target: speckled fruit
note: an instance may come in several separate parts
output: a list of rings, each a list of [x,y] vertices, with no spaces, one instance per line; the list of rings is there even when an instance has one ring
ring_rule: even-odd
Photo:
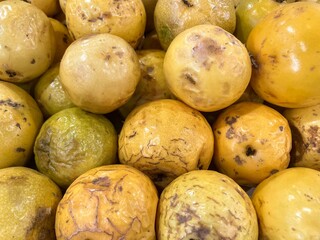
[[[50,177],[62,188],[67,188],[78,176],[91,169],[103,165],[112,164],[116,162],[117,136],[115,129],[111,122],[105,116],[90,113],[75,107],[62,110],[52,116],[44,122],[36,139],[34,146],[34,152],[36,165],[39,171]]]
[[[126,103],[133,94],[140,79],[141,73],[138,57],[134,49],[123,39],[111,34],[105,33],[103,34],[96,34],[80,38],[73,42],[67,49],[61,61],[59,74],[61,83],[73,103],[77,106],[90,112],[103,114],[111,112]]]
[[[43,122],[43,115],[36,102],[29,94],[19,87],[11,83],[3,82],[0,81],[0,140],[1,144],[0,153],[0,168],[24,165],[32,156],[33,145],[40,128]]]
[[[0,210],[1,214],[0,223],[0,233],[1,239],[27,239],[50,240],[55,240],[55,217],[57,206],[62,197],[61,191],[57,185],[47,177],[35,170],[24,167],[10,167],[0,170]]]
[[[41,75],[51,64],[55,56],[56,46],[53,28],[48,17],[45,14],[45,13],[35,6],[20,0],[13,0],[11,1],[1,1],[0,4],[1,28],[0,35],[0,79],[3,80],[13,82],[27,82]]]
[[[126,119],[119,135],[118,148],[119,159],[121,163],[133,166],[140,170],[149,176],[159,188],[163,188],[174,179],[178,176],[189,171],[197,169],[208,169],[213,153],[213,134],[210,126],[204,117],[198,111],[191,108],[178,100],[166,99],[162,99],[143,104],[133,110]]]
[[[320,15],[320,4],[309,2],[294,2],[296,3],[285,4],[272,11],[255,26],[249,35],[246,45],[252,56],[253,66],[253,70],[251,84],[254,90],[265,100],[275,105],[290,108],[295,108],[312,106],[320,103],[320,93],[319,89],[320,77],[320,33],[319,29]]]
[[[320,235],[320,176],[320,172],[316,170],[307,168],[293,167],[277,173],[260,183],[253,193],[252,200],[254,206],[259,220],[259,225],[260,231],[258,236],[262,239],[282,240],[293,239],[318,239]]]
[[[225,175],[219,173],[211,170],[197,170],[181,175],[165,188],[161,195],[158,206],[157,225],[157,234],[158,240],[196,239],[207,240],[219,240],[223,239],[244,240],[258,240],[258,225],[255,210],[249,197],[243,189],[230,178]]]
[[[284,110],[283,114],[289,122],[292,132],[293,144],[293,148],[291,152],[291,158],[290,165],[293,166],[307,167],[315,169],[320,171],[320,104],[317,105],[303,108],[287,109]]]
[[[249,55],[244,45],[234,36],[220,27],[212,25],[198,25],[182,32],[173,40],[166,53],[164,61],[164,73],[169,88],[175,96],[190,106],[200,111],[209,112],[220,110],[230,105],[239,99],[244,92],[249,83],[251,75],[251,64]]]
[[[120,239],[155,240],[155,222],[158,199],[158,194],[156,189],[151,180],[141,172],[132,167],[119,164],[99,167],[89,171],[77,178],[67,190],[58,206],[56,218],[56,230],[57,240],[72,240],[95,239],[103,240]]]
[[[292,144],[292,138],[290,128],[286,119],[278,112],[270,107],[260,103],[246,102],[243,102],[230,106],[221,113],[213,124],[213,128],[215,140],[215,146],[214,163],[218,170],[232,178],[240,185],[253,186],[259,183],[263,180],[271,175],[288,167],[290,159],[290,152]]]
[[[75,39],[82,37],[89,34],[100,33],[109,33],[120,37],[127,41],[133,48],[137,47],[144,33],[146,25],[146,13],[142,0],[111,1],[109,0],[67,0],[65,6],[66,23],[71,34]]]

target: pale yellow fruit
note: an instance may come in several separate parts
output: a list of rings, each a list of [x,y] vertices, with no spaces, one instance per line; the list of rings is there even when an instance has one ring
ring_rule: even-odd
[[[303,108],[285,109],[283,113],[290,125],[292,132],[293,144],[293,148],[291,152],[291,160],[290,164],[293,166],[306,167],[312,168],[320,171],[320,104],[317,105]]]
[[[218,171],[227,175],[236,181],[239,185],[254,186],[271,175],[288,167],[290,159],[290,154],[292,143],[291,131],[287,120],[278,112],[270,107],[260,103],[248,102],[243,102],[230,106],[221,113],[213,124],[213,129],[215,140],[215,146],[214,163]]]
[[[118,108],[127,102],[134,92],[140,79],[141,73],[138,57],[135,51],[126,41],[119,37],[108,33],[96,34],[80,38],[73,42],[67,49],[61,61],[59,74],[60,76],[60,82],[74,104],[81,108],[94,113],[106,113],[111,112]]]
[[[117,136],[114,126],[105,116],[89,113],[78,108],[67,108],[53,115],[44,122],[36,139],[34,146],[35,163],[39,171],[46,175],[56,182],[59,186],[65,189],[80,175],[93,168],[103,165],[112,164],[116,162]]]
[[[168,99],[162,99],[146,103],[137,107],[128,115],[120,132],[118,144],[118,151],[119,159],[121,163],[133,166],[148,175],[158,187],[163,188],[174,179],[182,174],[195,169],[208,169],[212,158],[214,145],[213,134],[210,126],[204,117],[198,111],[191,108],[178,100]]]
[[[60,9],[59,0],[27,0],[24,2],[27,2],[37,7],[43,11],[48,17],[52,17],[59,13]]]
[[[249,83],[251,75],[251,64],[249,55],[244,45],[231,34],[218,26],[210,25],[198,25],[184,31],[177,36],[172,42],[166,53],[164,61],[164,73],[169,88],[174,95],[190,106],[200,111],[208,112],[217,111],[230,105],[239,99],[246,89]]]
[[[53,18],[49,18],[53,28],[55,34],[56,42],[56,51],[54,59],[52,63],[53,64],[60,62],[63,56],[65,51],[69,45],[70,45],[73,40],[71,37],[67,28],[63,23]]]
[[[319,239],[320,233],[320,187],[320,172],[316,170],[307,168],[295,167],[284,170],[273,175],[260,183],[253,193],[252,200],[254,206],[259,220],[259,226],[260,230],[259,237],[261,239],[284,240],[295,239],[307,239],[314,240]]]
[[[320,73],[320,33],[319,29],[320,15],[320,4],[309,2],[295,2],[297,3],[284,4],[276,8],[265,17],[253,28],[248,37],[246,45],[252,57],[253,63],[253,70],[251,84],[256,93],[266,101],[278,106],[289,108],[296,108],[312,106],[320,103],[319,79]]]
[[[1,29],[0,34],[0,79],[11,82],[27,82],[39,76],[47,70],[54,59],[56,48],[55,38],[53,28],[48,17],[45,14],[45,13],[35,6],[20,0],[12,0],[10,1],[4,1],[0,2]]]
[[[212,24],[220,27],[231,33],[235,30],[236,22],[236,17],[234,4],[234,0],[162,0],[158,0],[154,12],[154,21],[155,29],[158,35],[161,44],[164,50],[167,50],[172,41],[177,35],[185,30],[197,25],[206,24]]]
[[[56,217],[56,230],[57,240],[62,240],[66,239],[73,240],[96,239],[103,240],[119,239],[142,240],[155,240],[155,222],[158,199],[157,191],[151,180],[141,172],[132,167],[118,164],[116,165],[102,166],[91,170],[85,173],[75,180],[67,190],[59,204]]]
[[[0,168],[4,168],[12,166],[20,166],[25,164],[30,159],[32,155],[34,142],[36,137],[43,122],[43,116],[35,100],[25,91],[21,88],[11,83],[4,82],[0,81],[0,136],[1,147],[0,150]]]
[[[55,217],[57,206],[62,197],[61,191],[57,185],[47,177],[35,170],[24,167],[10,167],[0,170],[0,199],[1,203],[0,208],[1,213],[0,224],[0,235],[2,240],[17,239],[36,239],[55,240]]]
[[[157,234],[158,240],[174,240],[181,239],[188,240],[192,239],[211,240],[231,239],[236,240],[258,240],[258,225],[255,210],[249,197],[243,189],[230,178],[215,171],[209,170],[196,170],[182,175],[177,178],[163,190],[159,202],[157,220]]]
[[[97,33],[110,33],[125,39],[133,48],[137,47],[144,33],[146,24],[146,13],[142,0],[113,1],[109,0],[67,0],[65,7],[66,22],[69,30],[73,37],[77,39],[86,35]]]

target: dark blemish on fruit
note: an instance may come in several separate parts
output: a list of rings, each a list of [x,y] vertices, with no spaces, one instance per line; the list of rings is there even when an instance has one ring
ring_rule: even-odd
[[[151,66],[147,67],[147,69],[146,69],[148,74],[150,74],[154,71],[154,67],[149,67]]]
[[[220,129],[219,131],[218,129],[217,134],[219,134],[220,136],[221,132]]]
[[[252,156],[256,154],[256,150],[250,146],[247,146],[246,149],[246,156]]]
[[[107,177],[101,177],[97,178],[92,181],[93,184],[98,185],[104,187],[109,187],[111,185],[111,181],[110,181],[109,177],[105,176]]]
[[[258,69],[259,68],[259,64],[258,63],[254,57],[254,56],[250,54],[250,58],[251,64],[254,69]]]
[[[35,59],[32,59],[30,63],[33,64],[35,64],[36,60],[35,62]]]
[[[51,208],[39,207],[36,211],[36,212],[35,216],[31,219],[30,220],[30,224],[27,229],[25,239],[33,239],[36,235],[35,231],[39,230],[38,236],[37,238],[38,240],[42,240],[51,239],[54,234],[54,230],[46,226],[49,220],[49,218],[52,218],[54,212]]]
[[[193,7],[193,4],[191,3],[187,0],[182,0],[185,5],[187,5],[187,7]]]
[[[21,125],[18,123],[17,122],[15,126],[19,128],[20,129],[21,129]]]
[[[8,100],[0,100],[0,107],[1,105],[13,107],[16,108],[24,107],[24,105],[16,102],[14,102],[10,99],[6,99]]]
[[[271,176],[272,175],[276,173],[280,171],[276,169],[272,169],[270,172]]]
[[[226,136],[228,139],[232,139],[235,135],[235,131],[233,127],[231,127],[227,130],[226,135]]]
[[[192,232],[195,232],[198,238],[201,239],[206,239],[206,238],[210,233],[210,228],[207,227],[202,225],[202,223],[198,228],[194,227],[193,226]]]
[[[135,130],[133,133],[128,136],[128,138],[132,138],[136,136],[137,134],[137,132]]]
[[[275,55],[269,55],[268,57],[271,63],[272,65],[273,63],[273,65],[278,63],[279,62],[277,56]]]
[[[105,58],[105,61],[109,61],[111,57],[110,54],[107,54]]]
[[[116,51],[118,52],[115,52],[115,56],[116,55],[120,58],[122,58],[124,56],[124,52],[120,51]]]
[[[242,164],[246,163],[246,161],[242,159],[241,159],[239,155],[237,155],[236,157],[235,155],[234,161],[239,165],[244,165]]]
[[[191,220],[192,218],[192,216],[190,215],[185,216],[181,214],[177,213],[176,216],[178,223],[181,224],[185,223]]]
[[[17,74],[14,70],[6,70],[5,73],[11,78],[15,77]]]
[[[309,137],[307,139],[309,143],[313,148],[317,147],[318,139],[318,134],[319,136],[318,130],[319,132],[319,127],[315,125],[316,126],[309,126],[311,127],[307,130],[309,134]]]
[[[184,73],[183,76],[184,79],[188,80],[191,84],[196,85],[196,81],[195,80],[190,73]]]
[[[284,127],[283,126],[279,126],[279,130],[282,131],[284,130]]]
[[[178,203],[179,202],[175,200],[178,200],[178,195],[176,192],[171,199],[170,201],[170,205],[171,207],[175,207]]]
[[[16,148],[16,152],[25,152],[27,150],[21,147],[17,147],[19,148]]]
[[[233,117],[227,116],[225,119],[226,124],[230,125],[230,126],[235,123],[237,122],[237,118],[239,118],[239,116],[234,116],[236,117],[232,116]]]

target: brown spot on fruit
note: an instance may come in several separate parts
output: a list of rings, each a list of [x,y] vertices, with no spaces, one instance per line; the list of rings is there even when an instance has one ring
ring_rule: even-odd
[[[242,165],[246,163],[247,162],[243,159],[241,159],[239,155],[236,155],[234,159],[234,160],[238,165]]]
[[[24,106],[24,105],[20,103],[14,102],[10,99],[6,99],[8,100],[0,100],[0,106],[9,106],[15,108],[25,107]]]
[[[230,125],[230,126],[235,123],[237,122],[237,118],[239,118],[239,116],[234,116],[230,117],[232,116],[227,116],[225,119],[226,124]]]
[[[14,70],[6,70],[5,73],[11,78],[15,77],[17,74]]]
[[[107,177],[101,177],[97,178],[92,181],[93,184],[98,185],[104,187],[108,187],[112,184],[111,183],[110,179],[106,176]]]
[[[177,213],[176,216],[178,223],[181,224],[185,223],[191,220],[193,218],[191,217],[193,216],[189,215],[186,216],[179,213]]]
[[[188,0],[182,0],[183,3],[188,7],[193,7],[193,4]]]
[[[16,152],[25,152],[27,150],[21,147],[17,147],[19,148],[16,148]]]
[[[35,64],[36,60],[33,58],[30,62],[31,64]]]
[[[196,85],[196,81],[193,77],[192,74],[188,73],[184,73],[183,76],[183,78],[189,82],[193,85]]]
[[[256,70],[259,69],[259,65],[257,61],[254,57],[254,56],[250,54],[250,58],[251,64],[254,70],[255,68]]]
[[[256,149],[252,148],[251,146],[247,146],[246,149],[246,156],[252,156],[256,154]]]
[[[272,169],[270,172],[271,176],[272,175],[276,173],[280,171],[276,169]]]

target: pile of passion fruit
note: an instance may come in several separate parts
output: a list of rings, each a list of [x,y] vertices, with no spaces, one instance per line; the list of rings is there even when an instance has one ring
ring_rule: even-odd
[[[0,201],[0,239],[78,240],[211,240],[218,239],[259,240],[320,239],[320,6],[319,1],[228,0],[124,0],[120,1],[86,0],[0,0]]]

